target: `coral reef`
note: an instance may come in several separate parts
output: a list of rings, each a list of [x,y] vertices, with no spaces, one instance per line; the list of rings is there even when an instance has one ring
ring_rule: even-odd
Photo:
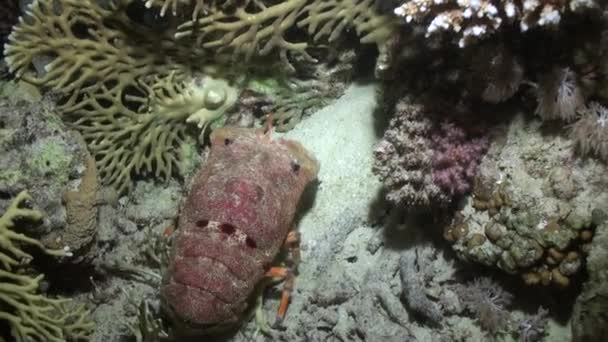
[[[8,323],[13,339],[18,342],[24,342],[34,340],[59,342],[86,338],[90,333],[94,325],[89,319],[89,312],[82,306],[74,308],[69,299],[54,299],[41,294],[40,290],[44,275],[32,275],[26,272],[18,271],[31,262],[33,257],[23,249],[27,246],[35,246],[47,255],[62,257],[71,255],[69,249],[49,249],[45,247],[37,240],[15,231],[17,221],[23,219],[37,221],[42,218],[42,213],[22,206],[32,198],[25,192],[21,192],[14,199],[11,205],[0,218],[0,261],[2,265],[0,269],[0,303],[3,309],[0,315],[0,320]]]
[[[161,35],[162,44],[157,44],[158,32],[131,20],[127,15],[129,0],[115,1],[107,9],[93,1],[78,1],[64,0],[58,12],[51,1],[38,1],[29,8],[28,15],[33,18],[17,25],[9,38],[6,53],[6,61],[17,76],[31,83],[52,89],[64,96],[59,106],[64,120],[82,133],[95,159],[103,184],[112,184],[121,193],[131,188],[133,175],[151,173],[158,177],[170,177],[181,165],[179,146],[184,141],[187,122],[193,122],[203,129],[212,121],[222,115],[236,100],[236,92],[227,82],[206,76],[190,78],[185,76],[178,60],[196,55],[195,49],[172,43],[167,34]],[[56,26],[62,30],[47,30]],[[45,71],[40,70],[42,59]],[[89,32],[83,37],[80,32]]]
[[[443,31],[450,31],[458,36],[458,46],[463,47],[476,40],[481,39],[493,34],[502,29],[510,27],[512,23],[518,23],[521,31],[526,31],[534,27],[555,27],[560,23],[561,17],[567,13],[592,9],[597,9],[599,2],[592,0],[573,0],[557,2],[546,0],[527,0],[523,1],[503,0],[482,0],[478,1],[464,0],[414,0],[406,1],[400,6],[394,9],[394,13],[400,17],[404,17],[406,21],[420,23],[426,26],[426,36]]]
[[[444,235],[451,242],[458,256],[463,259],[498,268],[508,273],[520,275],[527,285],[555,285],[562,288],[569,286],[583,268],[585,258],[596,227],[592,222],[592,211],[605,207],[608,194],[605,186],[591,186],[600,181],[606,167],[597,163],[582,163],[571,157],[574,152],[569,140],[562,137],[544,138],[538,130],[539,123],[527,124],[519,117],[511,123],[505,138],[507,144],[494,143],[480,167],[473,192],[475,197],[467,199],[465,206],[457,214],[452,225],[446,227]],[[547,153],[549,145],[560,146]]]
[[[95,237],[96,217],[96,205],[99,198],[97,191],[98,181],[94,171],[95,164],[90,158],[84,141],[78,133],[67,129],[56,114],[56,108],[49,97],[36,100],[35,104],[19,99],[18,94],[28,89],[17,85],[3,84],[2,88],[6,93],[0,97],[0,163],[3,167],[0,171],[0,192],[8,194],[17,193],[25,189],[32,195],[35,206],[45,213],[45,217],[37,228],[37,233],[47,248],[62,248],[67,245],[71,247],[76,259],[88,253],[84,247],[89,246]],[[80,198],[72,193],[80,187],[83,192]],[[6,205],[6,199],[0,199],[0,208]]]
[[[318,0],[290,0],[266,6],[258,1],[247,2],[250,6],[242,6],[231,12],[217,10],[204,17],[186,22],[179,27],[176,35],[178,39],[195,39],[198,45],[206,49],[215,49],[218,54],[226,53],[235,58],[243,57],[248,60],[257,55],[264,56],[274,53],[278,55],[283,65],[291,71],[295,71],[288,58],[288,54],[295,55],[310,61],[315,60],[306,50],[309,45],[305,42],[289,42],[286,37],[287,31],[297,27],[304,29],[315,41],[325,38],[330,42],[335,41],[347,27],[352,27],[361,37],[361,43],[375,43],[383,56],[387,53],[388,43],[397,26],[396,21],[393,17],[379,14],[375,11],[373,0],[322,1]],[[383,69],[384,65],[378,64],[376,69]]]
[[[327,36],[333,42],[341,35],[345,26],[354,25],[362,36],[362,42],[374,42],[383,47],[393,29],[392,18],[376,14],[370,1],[338,2],[324,5],[298,0],[266,7],[258,1],[211,3],[196,1],[193,14],[200,17],[182,25],[177,33],[175,25],[162,28],[134,18],[132,6],[144,6],[143,2],[132,0],[111,1],[106,7],[92,0],[85,1],[61,0],[58,6],[48,0],[32,3],[27,14],[30,19],[15,26],[6,48],[6,60],[10,69],[18,78],[61,94],[59,108],[65,121],[82,133],[96,162],[102,182],[114,186],[120,194],[132,189],[132,177],[151,174],[165,180],[175,174],[183,174],[180,148],[187,137],[188,123],[195,123],[203,134],[210,123],[226,114],[236,101],[238,91],[233,82],[224,81],[224,76],[233,80],[241,78],[251,66],[223,68],[201,67],[201,63],[221,64],[226,62],[224,50],[229,50],[233,56],[264,56],[275,48],[283,49],[279,56],[288,65],[286,50],[296,50],[308,57],[307,43],[288,43],[283,37],[287,30],[301,26],[318,40]],[[334,93],[319,89],[320,81],[310,83],[302,83],[295,89],[290,89],[288,94],[298,94],[296,109],[292,100],[279,95],[274,110],[278,111],[276,119],[285,130],[294,126],[304,111],[317,106]],[[152,7],[161,6],[161,12],[178,5],[182,1],[149,2],[145,5]],[[279,25],[272,25],[277,15],[287,21]],[[186,33],[188,25],[201,32]],[[248,34],[239,31],[254,24]],[[332,77],[327,72],[314,77]],[[304,12],[307,18],[295,22]],[[272,61],[265,61],[264,66],[272,65]]]
[[[579,152],[583,155],[594,155],[608,163],[608,109],[597,102],[592,102],[586,107],[579,111],[580,117],[570,128],[570,135],[576,145]]]
[[[63,202],[65,206],[66,214],[66,228],[60,231],[53,231],[42,240],[45,246],[52,248],[59,248],[63,246],[69,246],[75,255],[82,254],[81,249],[88,247],[94,240],[96,236],[98,209],[98,205],[100,200],[99,181],[97,175],[97,171],[94,159],[89,156],[86,161],[86,167],[79,184],[76,190],[69,190],[63,193]]]
[[[537,94],[538,104],[535,112],[544,120],[551,120],[560,119],[567,122],[573,121],[577,116],[577,110],[584,106],[585,100],[581,87],[578,83],[576,74],[568,68],[558,68],[552,70],[540,80],[537,89]]]
[[[512,304],[513,295],[503,290],[500,285],[496,283],[489,278],[477,278],[470,282],[465,284],[459,284],[454,287],[454,290],[457,294],[464,308],[473,313],[482,328],[495,335],[499,330],[507,330],[507,326],[509,322],[509,313],[506,308]]]
[[[548,321],[548,317],[549,311],[543,308],[544,307],[539,307],[536,313],[532,316],[521,319],[518,323],[519,332],[518,333],[518,342],[533,342],[542,340],[546,333],[546,328]]]
[[[487,139],[474,132],[466,132],[464,126],[446,117],[435,120],[436,115],[430,114],[424,105],[408,103],[408,98],[402,98],[396,104],[395,113],[383,138],[378,144],[375,151],[374,173],[382,179],[388,191],[387,199],[396,205],[403,207],[423,207],[436,206],[445,207],[454,199],[467,193],[470,189],[479,162],[487,148]]]
[[[606,264],[608,260],[608,211],[604,210],[597,210],[593,212],[593,222],[596,226],[596,235],[593,240],[587,261],[587,270],[589,277],[575,303],[572,321],[572,329],[573,341],[580,342],[601,340],[608,335],[607,322],[605,314],[608,304],[608,289],[606,285],[608,280],[608,269]]]

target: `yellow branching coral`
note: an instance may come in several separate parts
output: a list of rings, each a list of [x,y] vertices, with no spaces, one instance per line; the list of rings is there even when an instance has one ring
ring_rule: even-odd
[[[267,8],[250,10],[245,7],[240,7],[233,13],[227,13],[220,10],[194,21],[190,21],[180,26],[176,37],[181,38],[193,35],[197,39],[197,44],[206,49],[216,49],[219,53],[227,51],[237,58],[241,56],[248,60],[255,55],[265,56],[278,49],[281,60],[288,66],[287,53],[289,52],[301,55],[309,60],[314,60],[306,51],[307,43],[291,43],[284,38],[286,31],[295,26],[300,12],[308,0],[289,0]]]
[[[161,16],[165,16],[170,8],[173,15],[177,15],[177,11],[178,5],[185,6],[190,6],[194,3],[193,15],[193,19],[196,19],[198,15],[205,7],[205,0],[146,0],[145,4],[147,8],[156,7],[161,7],[160,12]]]
[[[4,215],[0,219],[0,259],[3,263],[0,272],[0,320],[8,323],[12,337],[18,342],[40,341],[61,342],[68,340],[75,340],[87,338],[94,324],[89,320],[89,312],[83,307],[73,308],[69,299],[52,299],[38,293],[43,275],[32,276],[18,272],[17,268],[26,264],[33,258],[21,248],[27,245],[35,246],[47,254],[58,256],[70,255],[68,250],[50,250],[44,247],[39,241],[18,233],[13,230],[18,219],[38,220],[43,216],[40,212],[22,207],[22,203],[30,199],[27,193],[21,192],[14,200]]]
[[[169,178],[180,161],[176,150],[184,139],[188,117],[202,128],[219,116],[235,102],[237,96],[209,99],[218,93],[218,83],[205,84],[191,91],[186,88],[194,84],[186,80],[187,66],[194,56],[201,56],[198,50],[186,44],[175,44],[172,32],[161,33],[132,21],[127,15],[127,7],[134,0],[117,0],[104,7],[95,0],[41,0],[33,3],[28,12],[28,19],[22,21],[15,27],[6,50],[6,59],[12,72],[28,82],[51,89],[64,95],[58,107],[65,120],[82,133],[96,162],[103,183],[112,185],[121,193],[131,189],[133,175],[153,173],[157,177]],[[235,91],[224,82],[223,96]],[[39,71],[39,61],[50,61]]]
[[[45,253],[54,256],[65,256],[69,253],[69,248],[58,250],[52,250],[45,248],[41,242],[14,231],[16,219],[28,219],[36,222],[42,218],[42,213],[35,210],[19,207],[23,202],[31,199],[27,193],[21,192],[14,200],[4,215],[0,219],[0,263],[5,271],[10,271],[15,267],[27,263],[32,259],[32,255],[27,253],[20,248],[20,244],[30,245],[37,247]]]
[[[336,40],[346,28],[353,27],[361,37],[361,43],[376,43],[383,54],[386,43],[396,30],[397,22],[395,18],[379,14],[374,10],[375,0],[288,0],[269,7],[256,5],[238,7],[234,12],[226,12],[218,9],[207,16],[184,23],[178,29],[176,38],[194,37],[199,45],[206,49],[213,49],[219,52],[229,52],[235,58],[243,57],[247,60],[256,55],[264,56],[276,51],[285,65],[290,65],[287,58],[288,53],[300,55],[309,60],[314,60],[306,51],[308,44],[304,42],[294,43],[285,39],[287,31],[296,27],[304,27],[315,41],[326,37],[330,42]]]
[[[382,55],[388,55],[386,47],[397,26],[397,18],[378,14],[374,8],[376,0],[297,0],[279,1],[245,0],[39,0],[32,3],[27,13],[11,33],[6,49],[6,60],[11,72],[28,82],[50,89],[63,95],[58,108],[65,120],[82,133],[96,162],[103,183],[112,185],[121,193],[132,188],[132,176],[150,174],[167,179],[180,164],[180,154],[176,153],[185,136],[188,122],[196,123],[201,130],[229,109],[236,100],[235,90],[226,82],[204,78],[202,83],[193,82],[185,77],[211,59],[218,63],[225,62],[225,56],[250,58],[273,54],[279,56],[284,65],[291,67],[287,54],[298,55],[312,61],[307,51],[308,41],[292,42],[286,38],[290,30],[300,28],[308,33],[316,41],[321,39],[336,40],[345,30],[352,28],[360,35],[362,43],[377,43]],[[184,18],[173,18],[165,28],[145,26],[128,16],[129,10],[134,3],[160,8],[162,15],[169,9],[176,11],[180,5],[193,10],[194,18],[178,26],[176,22]],[[233,66],[234,74],[238,74],[247,67]]]
[[[131,178],[133,174],[152,174],[156,177],[168,179],[181,164],[177,151],[186,138],[187,122],[195,123],[203,130],[208,124],[219,117],[236,102],[237,91],[226,82],[206,77],[199,81],[188,80],[181,74],[174,72],[164,77],[157,76],[153,85],[142,82],[136,85],[147,98],[131,96],[127,99],[140,105],[136,111],[130,108],[120,99],[121,92],[117,93],[105,88],[100,89],[98,95],[89,97],[74,105],[78,117],[73,124],[84,136],[92,153],[96,156],[97,162],[102,178],[106,183],[115,185],[119,193],[130,190],[132,186]],[[109,108],[104,107],[107,103],[112,103]]]
[[[206,14],[220,6],[224,8],[238,5],[247,6],[251,1],[258,3],[262,0],[183,0],[143,0],[147,8],[157,7],[160,8],[160,15],[164,17],[170,8],[174,16],[178,15],[178,7],[187,8],[192,11],[192,20],[196,20],[200,14]]]

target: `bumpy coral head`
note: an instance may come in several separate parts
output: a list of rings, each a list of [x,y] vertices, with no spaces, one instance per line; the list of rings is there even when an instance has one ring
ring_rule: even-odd
[[[272,154],[272,164],[280,167],[276,171],[282,173],[297,173],[305,185],[315,179],[319,169],[319,163],[299,142],[291,140],[282,139],[272,140],[268,133],[264,133],[260,130],[253,130],[248,128],[230,127],[224,127],[214,130],[210,137],[212,146],[217,148],[223,146],[231,146],[231,150],[235,153],[237,157],[242,154],[243,159],[252,152],[250,147],[254,146],[261,152],[270,147],[273,151],[278,148],[284,152],[279,155],[275,153]],[[282,163],[278,158],[285,159]],[[260,153],[260,157],[267,154]]]

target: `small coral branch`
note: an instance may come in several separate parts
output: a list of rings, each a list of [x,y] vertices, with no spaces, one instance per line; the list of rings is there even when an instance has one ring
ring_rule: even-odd
[[[160,7],[160,16],[165,16],[169,9],[171,9],[171,13],[174,17],[178,15],[178,8],[188,8],[192,13],[192,20],[196,21],[200,14],[206,14],[213,10],[235,6],[245,7],[251,3],[255,3],[258,7],[263,8],[262,0],[182,0],[144,0],[146,8]]]
[[[39,275],[34,278],[29,276],[15,274],[0,269],[0,303],[3,309],[0,313],[0,321],[7,321],[11,329],[11,334],[18,342],[37,341],[63,342],[67,340],[77,340],[86,338],[93,327],[93,323],[88,320],[89,312],[82,306],[75,309],[69,307],[70,299],[52,299],[37,293],[44,275]]]
[[[192,3],[194,3],[194,8],[192,12],[192,16],[194,21],[198,16],[198,14],[202,12],[205,7],[205,0],[146,0],[145,4],[147,8],[160,7],[160,15],[165,16],[168,10],[171,9],[171,13],[176,16],[178,12],[178,5],[188,6],[192,6]]]
[[[207,49],[216,49],[217,53],[228,52],[235,58],[243,57],[248,60],[257,55],[265,56],[278,49],[280,58],[284,65],[290,66],[287,55],[288,52],[298,54],[311,61],[315,61],[306,51],[307,43],[293,43],[285,40],[286,31],[295,26],[301,9],[306,4],[307,0],[289,0],[267,8],[250,10],[244,7],[239,7],[235,12],[230,14],[222,11],[218,11],[197,20],[188,22],[180,26],[177,38],[192,36],[196,38],[197,44]]]
[[[20,245],[26,245],[35,246],[48,255],[57,256],[71,256],[68,247],[58,250],[48,249],[39,241],[20,233],[14,231],[16,220],[23,219],[37,221],[42,218],[42,213],[33,209],[23,208],[22,206],[25,201],[31,200],[31,197],[25,192],[20,192],[13,201],[5,214],[0,219],[0,262],[5,270],[11,271],[13,267],[26,263],[32,260],[32,255],[24,251]]]
[[[51,250],[44,247],[39,241],[18,233],[14,231],[16,221],[20,219],[40,220],[43,215],[38,211],[21,207],[24,202],[31,199],[26,192],[21,192],[14,200],[4,215],[0,219],[0,260],[2,264],[0,271],[0,320],[8,323],[12,336],[17,342],[40,341],[60,342],[77,339],[86,339],[94,324],[88,320],[89,313],[84,307],[72,308],[69,299],[52,299],[38,293],[44,275],[31,276],[22,272],[22,270],[16,270],[19,266],[27,264],[32,260],[32,256],[22,249],[22,245],[37,247],[47,254],[57,256],[67,256],[71,254],[66,250]]]

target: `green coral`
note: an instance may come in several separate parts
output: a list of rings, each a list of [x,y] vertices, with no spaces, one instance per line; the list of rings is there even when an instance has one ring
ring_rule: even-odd
[[[38,211],[22,207],[23,203],[31,199],[26,192],[19,193],[0,220],[0,306],[2,310],[0,314],[0,321],[7,322],[12,336],[17,342],[36,341],[44,341],[59,342],[86,338],[91,331],[93,324],[88,318],[89,312],[83,307],[74,308],[69,299],[55,299],[49,298],[39,293],[40,284],[45,275],[31,276],[23,272],[22,268],[32,260],[32,255],[23,250],[22,246],[34,246],[49,255],[58,256],[66,256],[70,254],[68,249],[55,250],[47,249],[37,240],[14,231],[16,220],[25,219],[36,221],[42,219],[42,214]]]

